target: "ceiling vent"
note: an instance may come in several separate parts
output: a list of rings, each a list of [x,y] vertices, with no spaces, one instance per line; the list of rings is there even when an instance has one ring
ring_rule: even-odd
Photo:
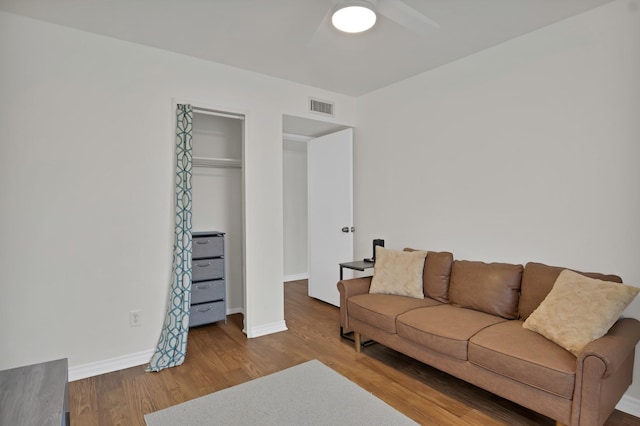
[[[334,117],[334,103],[328,102],[313,98],[309,98],[309,108],[310,112],[324,115]]]

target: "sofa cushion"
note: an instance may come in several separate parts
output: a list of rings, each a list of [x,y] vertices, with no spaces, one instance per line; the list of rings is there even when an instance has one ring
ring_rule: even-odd
[[[376,261],[374,267],[374,272],[369,292],[373,294],[387,294],[405,296],[416,298],[424,299],[423,286],[423,273],[427,252],[423,251],[415,251],[411,252],[391,250],[377,245],[376,250]]]
[[[528,318],[523,325],[527,329],[537,332],[578,356],[589,343],[605,335],[611,327],[618,319],[622,312],[640,292],[639,288],[586,277],[570,270],[564,270],[559,275],[552,289],[540,305]]]
[[[516,319],[518,314],[518,303],[523,266],[519,265],[503,263],[487,263],[475,261],[457,260],[453,262],[449,292],[449,300],[453,305],[476,310],[510,319]]]
[[[431,306],[437,306],[442,304],[430,298],[419,299],[395,295],[373,294],[362,294],[351,297],[347,301],[349,316],[391,333],[396,333],[396,318],[398,315],[413,309]]]
[[[572,399],[575,380],[576,358],[569,352],[538,334],[522,327],[523,321],[508,321],[484,329],[471,338],[469,344],[469,361],[474,364],[498,374],[567,399]]]
[[[523,274],[520,299],[519,304],[519,319],[526,320],[529,316],[540,304],[551,290],[556,280],[560,274],[565,268],[545,265],[540,263],[531,262],[526,264]],[[622,283],[622,279],[618,276],[587,272],[574,271],[591,278],[594,278],[606,281]]]
[[[448,296],[450,277],[453,260],[453,254],[449,252],[438,252],[428,251],[426,256],[423,274],[423,287],[424,295],[444,303],[448,303]],[[405,248],[404,251],[416,251],[411,248]]]
[[[502,318],[473,310],[455,307],[448,304],[434,307],[412,310],[398,316],[397,323],[397,331],[398,335],[423,346],[427,348],[461,360],[467,360],[467,346],[469,338],[481,330],[491,325],[506,321]]]

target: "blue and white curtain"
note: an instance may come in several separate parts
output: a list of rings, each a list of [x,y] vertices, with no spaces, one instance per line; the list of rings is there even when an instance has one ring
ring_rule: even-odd
[[[191,268],[192,246],[192,133],[193,113],[191,105],[177,104],[176,146],[176,199],[175,212],[176,216],[172,280],[167,311],[164,324],[156,350],[150,361],[147,371],[159,371],[165,368],[180,365],[185,361],[189,323],[192,272]]]

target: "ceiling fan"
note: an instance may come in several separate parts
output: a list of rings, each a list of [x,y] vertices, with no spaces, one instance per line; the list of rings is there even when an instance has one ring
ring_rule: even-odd
[[[332,23],[334,27],[341,31],[351,33],[357,33],[365,31],[369,29],[375,25],[378,13],[417,34],[423,35],[439,28],[439,24],[412,7],[402,0],[342,0],[332,12]]]

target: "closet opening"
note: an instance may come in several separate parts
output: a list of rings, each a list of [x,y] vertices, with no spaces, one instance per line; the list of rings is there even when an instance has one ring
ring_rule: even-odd
[[[198,107],[193,105],[192,208],[192,231],[194,235],[194,263],[198,239],[202,239],[205,244],[210,236],[220,232],[223,243],[223,271],[217,271],[216,281],[206,282],[201,286],[205,292],[211,292],[209,283],[217,285],[217,298],[224,297],[224,316],[237,313],[245,314],[244,247],[245,243],[244,228],[244,184],[243,161],[245,126],[244,115]],[[196,295],[193,289],[196,284],[194,274],[194,286],[192,286],[192,298]],[[219,288],[223,280],[224,289]],[[195,304],[192,299],[192,313]],[[207,235],[197,238],[196,235]],[[202,306],[204,311],[208,306]],[[212,240],[214,245],[219,243]],[[196,298],[196,302],[203,302]]]

